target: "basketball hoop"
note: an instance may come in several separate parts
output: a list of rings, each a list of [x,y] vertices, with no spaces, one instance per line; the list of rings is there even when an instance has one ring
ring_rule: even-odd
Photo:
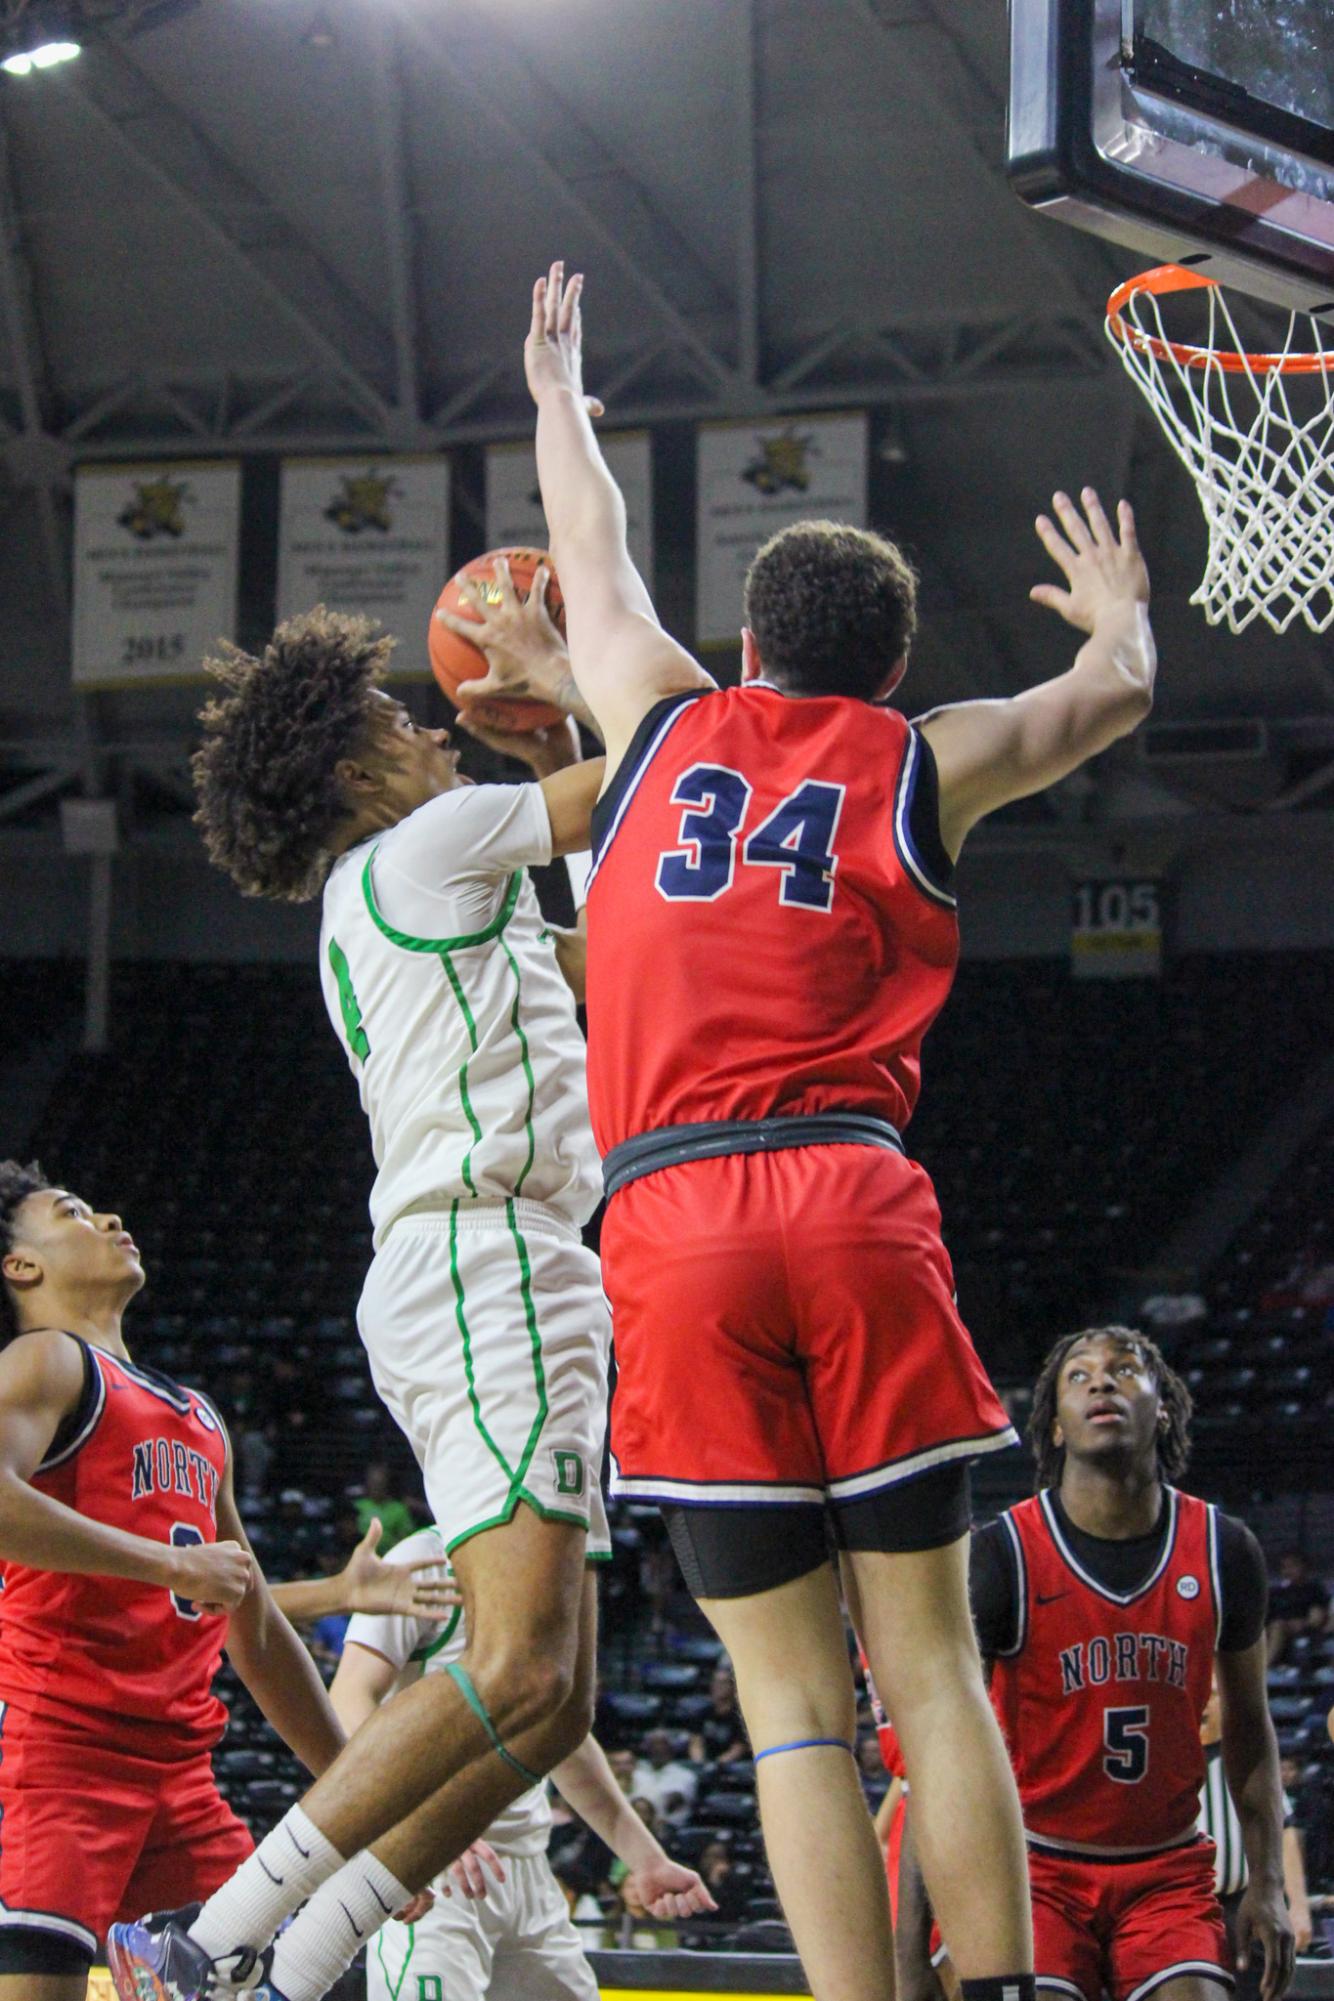
[[[1225,296],[1214,279],[1178,266],[1165,264],[1120,284],[1108,300],[1106,330],[1127,371],[1149,402],[1196,487],[1209,531],[1206,574],[1189,601],[1203,606],[1207,620],[1239,634],[1258,616],[1281,633],[1299,616],[1317,633],[1334,624],[1334,348],[1318,320],[1292,312],[1284,345],[1277,353],[1249,353],[1243,348]],[[1195,290],[1207,294],[1207,339],[1198,346],[1168,337],[1159,300]]]

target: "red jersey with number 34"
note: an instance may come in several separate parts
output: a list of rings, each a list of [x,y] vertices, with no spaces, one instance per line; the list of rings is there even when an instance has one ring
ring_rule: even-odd
[[[0,1695],[11,1729],[20,1716],[148,1757],[174,1759],[210,1748],[222,1734],[227,1711],[211,1690],[228,1622],[224,1615],[209,1615],[160,1587],[112,1577],[51,1572],[5,1563],[0,1611]],[[32,1478],[32,1487],[89,1518],[151,1540],[182,1545],[216,1541],[216,1499],[227,1459],[222,1422],[201,1395],[81,1341],[88,1372],[80,1406]]]
[[[791,697],[763,682],[669,697],[647,715],[594,816],[587,983],[590,1103],[595,1136],[602,1154],[634,1134],[682,1123],[852,1110],[904,1127],[917,1100],[922,1039],[949,994],[959,952],[955,901],[914,830],[914,801],[925,769],[934,785],[932,753],[901,713],[846,697]]]
[[[991,1692],[1013,1762],[1028,1837],[1044,1850],[1147,1853],[1193,1837],[1206,1772],[1199,1726],[1209,1694],[1220,1619],[1216,1518],[1212,1506],[1170,1488],[1165,1491],[1169,1517],[1162,1557],[1139,1590],[1123,1594],[1104,1589],[1082,1569],[1064,1537],[1045,1492],[1003,1515],[1019,1570],[1018,1646],[995,1661]]]

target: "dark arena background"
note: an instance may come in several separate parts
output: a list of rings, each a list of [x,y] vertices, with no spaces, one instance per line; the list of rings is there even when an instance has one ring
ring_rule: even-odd
[[[317,907],[246,903],[208,864],[190,815],[203,653],[221,636],[251,648],[315,600],[370,613],[397,637],[394,693],[433,726],[452,714],[426,663],[429,612],[451,572],[496,545],[546,542],[520,354],[532,278],[557,254],[588,275],[588,378],[662,621],[726,683],[739,676],[740,578],[759,541],[799,515],[834,516],[893,535],[921,571],[921,626],[899,702],[908,712],[1026,689],[1069,664],[1072,634],[1027,594],[1049,571],[1031,526],[1058,487],[1132,499],[1150,572],[1160,667],[1153,715],[1135,734],[1042,796],[999,812],[971,838],[957,877],[964,954],[953,999],[929,1038],[909,1148],[935,1179],[964,1320],[1021,1431],[1040,1359],[1062,1332],[1113,1321],[1150,1332],[1194,1396],[1194,1454],[1183,1484],[1249,1523],[1271,1568],[1269,1698],[1310,1909],[1295,1991],[1334,1995],[1334,1228],[1334,635],[1314,617],[1228,630],[1190,602],[1206,564],[1206,527],[1193,484],[1103,332],[1107,294],[1151,261],[1219,269],[1248,347],[1279,349],[1290,309],[1314,340],[1334,309],[1333,120],[1314,7],[1264,5],[1260,56],[1242,4],[1043,5],[995,0],[317,0],[5,0],[0,119],[0,1147],[126,1218],[149,1276],[128,1328],[136,1356],[209,1392],[231,1425],[241,1515],[271,1579],[336,1572],[374,1513],[398,1536],[427,1518],[416,1462],[372,1391],[354,1315],[370,1248],[368,1133],[316,979]],[[721,1756],[733,1707],[725,1660],[685,1590],[655,1508],[616,1501],[602,1592],[597,1734],[667,1849],[714,1885],[719,1915],[658,1926],[622,1892],[623,1867],[562,1807],[550,1855],[605,1990],[806,1992],[766,1865],[745,1738]],[[224,1665],[220,1786],[258,1835],[301,1795],[305,1778]],[[1099,138],[1099,33],[1125,65],[1118,120],[1164,113],[1154,157],[1219,168],[1162,188]],[[972,1490],[980,1521],[1032,1490],[1027,1447],[982,1460]],[[887,1787],[865,1699],[857,1757],[872,1810]],[[1269,174],[1301,216],[1281,243],[1274,202],[1241,200]],[[328,1618],[303,1634],[329,1678],[344,1622]],[[537,880],[552,922],[572,918],[564,869]],[[469,745],[475,775],[517,782],[522,768]],[[1318,487],[1330,434],[1314,432]]]

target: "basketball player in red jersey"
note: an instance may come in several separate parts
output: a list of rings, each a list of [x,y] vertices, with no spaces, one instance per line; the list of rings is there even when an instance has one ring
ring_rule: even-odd
[[[884,1852],[895,1950],[897,2001],[957,2001],[958,1989],[952,1966],[924,1894],[909,1822],[910,1790],[898,1734],[884,1709],[863,1651],[862,1662],[873,1713],[881,1760],[892,1781],[873,1822]]]
[[[883,703],[903,673],[914,621],[914,577],[898,551],[878,538],[820,523],[797,525],[760,551],[749,578],[742,687],[723,692],[663,630],[626,550],[624,506],[597,447],[581,382],[579,281],[557,267],[535,287],[526,356],[542,492],[566,608],[572,672],[608,749],[589,901],[589,1093],[610,1201],[601,1244],[620,1369],[612,1438],[618,1490],[661,1502],[687,1580],[731,1655],[758,1768],[762,1822],[776,1883],[817,2001],[890,2001],[892,1954],[884,1871],[851,1758],[854,1709],[837,1587],[825,1553],[828,1518],[854,1581],[860,1634],[903,1743],[927,1882],[970,2001],[1032,1992],[1031,1932],[1019,1801],[982,1680],[967,1602],[968,1459],[1014,1437],[961,1324],[929,1178],[905,1157],[900,1136],[918,1093],[921,1039],[947,996],[958,951],[951,869],[970,827],[997,806],[1050,785],[1133,728],[1149,711],[1155,663],[1145,572],[1126,505],[1114,534],[1092,490],[1037,525],[1068,586],[1034,593],[1088,635],[1070,672],[1011,701],[962,704],[913,725]]]
[[[227,1718],[210,1685],[223,1648],[269,1721],[313,1772],[333,1762],[344,1740],[313,1662],[264,1585],[235,1508],[227,1433],[208,1399],[131,1360],[121,1330],[122,1313],[145,1282],[138,1251],[119,1221],[12,1161],[0,1163],[0,1550],[4,1587],[0,1634],[0,2001],[82,2001],[89,1966],[112,1920],[208,1895],[252,1849],[250,1834],[217,1793],[209,1757]]]
[[[1235,1983],[1223,1917],[1215,1892],[1213,1843],[1195,1831],[1206,1766],[1199,1730],[1215,1667],[1221,1696],[1224,1769],[1243,1830],[1250,1880],[1238,1917],[1238,1952],[1244,1965],[1255,1942],[1263,1948],[1262,2001],[1277,2001],[1292,1976],[1294,1943],[1283,1890],[1281,1778],[1265,1683],[1266,1571],[1261,1549],[1246,1526],[1174,1487],[1188,1458],[1190,1394],[1148,1338],[1115,1326],[1067,1336],[1049,1354],[1035,1389],[1030,1434],[1038,1464],[1038,1493],[973,1536],[971,1589],[982,1654],[993,1660],[992,1693],[1016,1770],[1030,1857],[1038,1987],[1075,2000],[1202,2001]]]

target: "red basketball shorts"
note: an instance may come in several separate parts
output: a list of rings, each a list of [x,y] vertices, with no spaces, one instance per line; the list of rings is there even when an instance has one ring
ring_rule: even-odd
[[[1214,1845],[1204,1839],[1141,1860],[1112,1862],[1029,1850],[1037,1986],[1083,2001],[1099,2001],[1104,1991],[1115,2001],[1143,2001],[1159,1987],[1178,1976],[1197,1975],[1232,1988],[1234,1981],[1223,1914],[1214,1890]]]
[[[601,1238],[604,1280],[611,1303],[618,1378],[612,1413],[613,1489],[645,1498],[688,1504],[848,1502],[861,1499],[937,1467],[1015,1442],[1015,1436],[960,1320],[934,1192],[926,1171],[893,1150],[840,1144],[693,1161],[654,1172],[622,1188],[610,1201]]]
[[[82,1945],[93,1958],[111,1923],[209,1896],[254,1849],[250,1833],[219,1795],[207,1752],[178,1762],[154,1761],[56,1731],[8,1706],[0,1706],[0,1930],[15,1927]]]

